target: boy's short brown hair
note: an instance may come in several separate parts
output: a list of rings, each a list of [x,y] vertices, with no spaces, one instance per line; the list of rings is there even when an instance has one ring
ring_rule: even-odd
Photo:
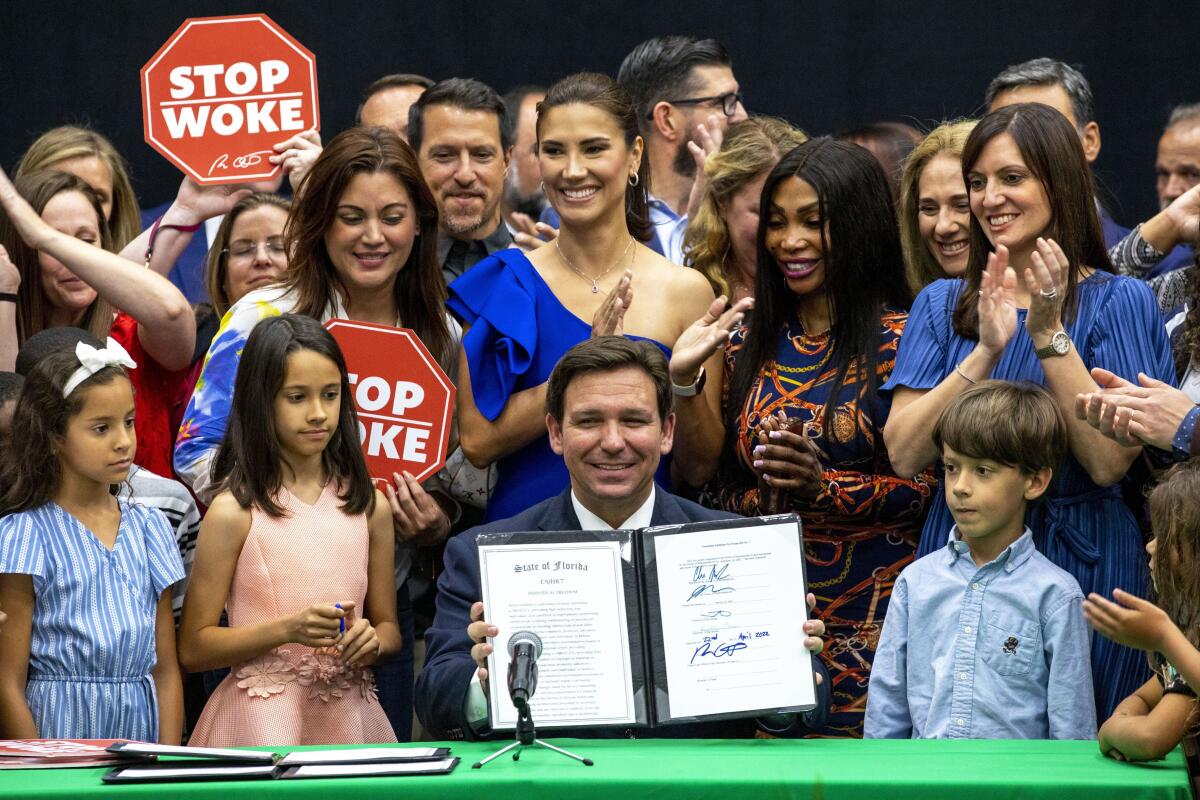
[[[1044,388],[1034,383],[987,380],[970,387],[946,406],[933,430],[933,440],[940,452],[945,445],[967,457],[993,460],[1029,474],[1044,468],[1055,468],[1068,450],[1068,437],[1066,423],[1054,400]]]

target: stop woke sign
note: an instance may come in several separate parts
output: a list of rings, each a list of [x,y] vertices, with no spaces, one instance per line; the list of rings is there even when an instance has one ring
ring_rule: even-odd
[[[341,349],[346,360],[350,385],[359,419],[359,432],[370,475],[375,479],[391,482],[393,473],[408,471],[419,481],[425,481],[443,467],[450,436],[455,387],[414,332],[410,330],[333,318],[326,325]]]
[[[201,184],[233,183],[271,178],[281,169],[268,161],[273,145],[303,131],[319,128],[315,57],[266,15],[249,15],[187,19],[140,71],[145,142]]]

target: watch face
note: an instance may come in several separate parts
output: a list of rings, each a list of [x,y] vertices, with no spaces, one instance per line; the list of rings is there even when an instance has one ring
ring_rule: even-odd
[[[1059,331],[1051,338],[1050,345],[1056,354],[1060,355],[1064,355],[1069,351],[1071,342],[1069,336],[1063,331]]]

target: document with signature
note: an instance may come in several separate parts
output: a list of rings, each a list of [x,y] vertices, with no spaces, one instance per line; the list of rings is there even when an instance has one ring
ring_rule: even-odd
[[[765,713],[798,712],[814,707],[816,699],[811,657],[803,647],[806,608],[803,552],[799,520],[792,515],[657,527],[634,531],[481,534],[478,539],[485,617],[500,629],[489,664],[489,711],[493,729],[513,729],[518,715],[508,696],[509,638],[517,632],[532,631],[542,642],[537,687],[530,704],[538,728],[625,725],[635,727],[705,719],[751,717]]]
[[[509,639],[514,633],[533,632],[544,647],[538,661],[538,681],[531,705],[537,725],[544,728],[596,725],[636,725],[646,721],[645,707],[634,700],[644,681],[644,666],[639,633],[637,585],[631,531],[482,535],[478,538],[485,617],[502,632],[494,641],[495,653],[489,660],[489,704],[492,728],[510,729],[516,726],[517,712],[508,695]]]
[[[803,624],[807,616],[803,550],[798,520],[789,516],[720,524],[652,528],[642,531],[650,639],[655,642],[651,655],[658,722],[809,709],[815,707],[816,697],[811,657],[803,647]]]

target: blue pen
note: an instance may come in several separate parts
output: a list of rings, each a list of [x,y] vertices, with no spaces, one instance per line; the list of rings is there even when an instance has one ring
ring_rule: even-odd
[[[343,634],[345,633],[345,620],[344,616],[341,618],[339,618],[339,632]],[[335,603],[335,607],[340,610],[344,607],[339,603]]]

